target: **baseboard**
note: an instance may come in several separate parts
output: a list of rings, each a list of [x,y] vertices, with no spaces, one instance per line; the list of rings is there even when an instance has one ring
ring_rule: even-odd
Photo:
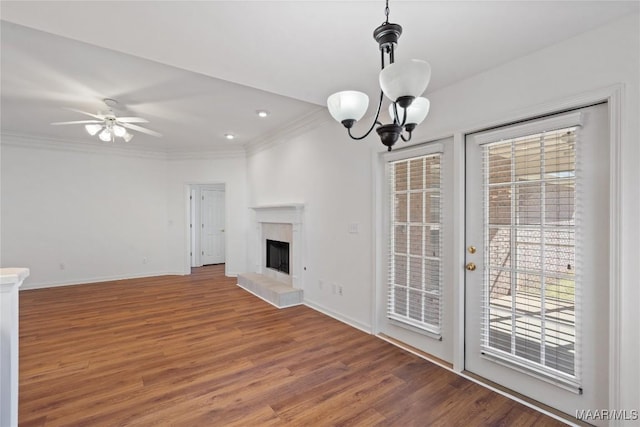
[[[356,320],[340,314],[332,310],[306,299],[303,302],[303,304],[319,312],[335,319],[350,326],[360,330],[368,334],[373,334],[371,325],[364,324]]]
[[[75,279],[70,281],[29,283],[29,279],[28,277],[20,288],[20,290],[28,290],[49,288],[67,286],[71,286],[96,283],[107,282],[119,280],[135,279],[142,278],[175,275],[181,276],[186,275],[182,272],[156,272],[154,273],[131,274],[121,275],[105,276],[82,279]]]

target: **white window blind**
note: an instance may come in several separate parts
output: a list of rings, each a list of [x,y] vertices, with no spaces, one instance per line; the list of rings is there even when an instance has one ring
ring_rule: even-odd
[[[580,315],[579,251],[577,251],[575,235],[577,210],[580,204],[576,202],[576,126],[483,144],[484,255],[484,269],[482,350],[484,355],[541,376],[548,380],[578,391],[580,386],[579,324],[575,321]]]
[[[441,241],[442,229],[441,206],[442,202],[441,177],[441,154],[437,153],[400,160],[387,163],[389,180],[388,184],[390,199],[390,229],[388,269],[388,297],[387,314],[388,318],[436,335],[441,334],[442,304],[442,245]]]

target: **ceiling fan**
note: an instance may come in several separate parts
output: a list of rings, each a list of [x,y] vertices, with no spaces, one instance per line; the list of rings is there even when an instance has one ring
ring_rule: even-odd
[[[137,125],[134,123],[148,123],[148,120],[138,117],[117,117],[114,113],[112,108],[119,103],[115,100],[107,98],[103,100],[107,108],[106,111],[95,114],[71,108],[65,109],[92,117],[94,120],[82,120],[50,123],[53,125],[85,124],[85,130],[92,136],[98,135],[99,139],[105,142],[114,142],[116,137],[121,138],[128,142],[135,136],[127,131],[132,130],[158,137],[163,136],[160,133]]]

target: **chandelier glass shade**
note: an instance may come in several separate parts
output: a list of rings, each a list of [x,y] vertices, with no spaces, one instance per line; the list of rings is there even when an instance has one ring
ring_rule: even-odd
[[[359,120],[363,117],[367,110],[369,101],[369,97],[364,93],[356,91],[343,91],[333,94],[328,98],[327,103],[329,111],[333,118],[339,122],[343,122],[345,120]]]
[[[396,102],[403,97],[411,97],[415,98],[421,95],[426,89],[430,80],[431,74],[431,66],[425,61],[416,59],[412,59],[401,63],[393,63],[388,65],[379,72],[379,83],[383,92],[392,102]]]
[[[389,115],[391,119],[400,122],[406,122],[405,127],[409,124],[419,125],[427,117],[430,107],[430,102],[427,98],[421,97],[416,97],[408,108],[405,110],[396,107],[395,110],[393,102],[389,106]],[[404,119],[403,114],[406,114],[406,120]]]
[[[383,144],[390,150],[400,137],[403,141],[409,141],[413,130],[425,119],[428,114],[430,106],[429,100],[421,96],[428,86],[431,76],[431,68],[428,62],[417,59],[412,59],[396,63],[394,56],[394,50],[402,31],[402,26],[388,22],[389,9],[387,0],[385,9],[386,21],[374,30],[373,37],[378,42],[381,53],[381,70],[379,74],[379,83],[381,90],[376,114],[372,125],[364,135],[357,137],[351,134],[352,126],[365,115],[368,108],[369,97],[361,92],[350,90],[335,93],[328,97],[327,106],[332,117],[343,125],[352,139],[361,140],[368,136],[375,128]],[[389,113],[392,123],[383,125],[379,120],[382,103],[385,96],[390,100]]]

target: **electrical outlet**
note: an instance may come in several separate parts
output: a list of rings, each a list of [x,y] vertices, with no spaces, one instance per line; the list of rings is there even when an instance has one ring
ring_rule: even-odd
[[[65,270],[65,268],[66,268],[64,263],[60,263],[59,266],[60,270]]]
[[[143,264],[147,264],[148,260],[147,257],[143,257],[142,262]]]
[[[342,285],[337,285],[338,295],[342,296],[343,294],[343,289]]]

